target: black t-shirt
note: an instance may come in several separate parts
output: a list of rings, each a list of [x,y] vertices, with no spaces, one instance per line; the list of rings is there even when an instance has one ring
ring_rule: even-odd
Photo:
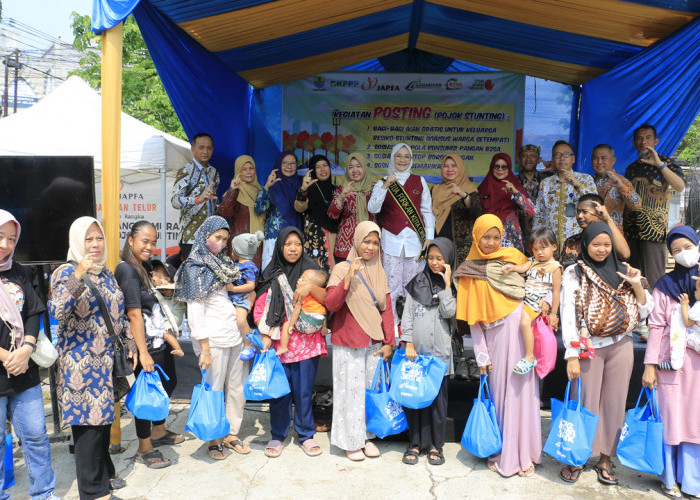
[[[151,315],[157,300],[147,285],[142,282],[137,271],[129,264],[125,262],[121,262],[116,268],[114,274],[118,284],[124,295],[125,307],[127,310],[131,308],[141,308],[142,314]],[[152,344],[152,338],[146,336],[147,345],[149,352],[154,352]],[[150,264],[143,265],[147,272],[150,272]],[[165,347],[163,346],[154,351],[159,351]]]
[[[12,267],[8,270],[0,273],[1,286],[5,286],[18,305],[24,323],[25,335],[38,336],[41,315],[46,309],[45,305],[41,300],[34,289],[27,270],[14,261]],[[5,367],[0,363],[0,396],[3,397],[18,394],[39,384],[40,382],[38,366],[30,358],[28,371],[20,375],[8,377]],[[11,343],[10,331],[2,321],[0,321],[0,347],[9,350]]]

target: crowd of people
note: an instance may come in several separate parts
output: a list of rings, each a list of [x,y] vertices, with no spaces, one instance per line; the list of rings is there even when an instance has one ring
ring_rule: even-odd
[[[500,453],[487,459],[488,467],[503,476],[530,476],[542,459],[539,384],[533,352],[532,322],[543,314],[563,338],[568,379],[582,379],[584,406],[600,418],[592,449],[599,482],[617,485],[612,463],[625,415],[625,404],[634,362],[632,332],[648,335],[642,385],[656,388],[664,427],[665,469],[659,480],[666,496],[700,495],[700,426],[695,411],[700,403],[700,332],[698,249],[699,237],[692,228],[678,225],[667,232],[670,189],[683,190],[683,171],[655,150],[658,139],[653,125],[641,125],[632,135],[639,155],[622,176],[614,171],[614,148],[601,143],[591,153],[595,177],[573,171],[575,149],[563,140],[554,144],[551,163],[542,172],[539,146],[520,147],[518,174],[508,153],[494,154],[484,180],[476,187],[459,154],[446,154],[441,163],[442,182],[431,189],[422,177],[412,173],[413,153],[408,143],[394,146],[385,178],[373,182],[367,160],[357,152],[348,156],[343,184],[333,185],[329,158],[313,155],[303,178],[297,175],[298,159],[292,152],[281,152],[263,186],[257,180],[254,158],[244,155],[235,160],[235,175],[219,204],[217,170],[209,163],[214,147],[212,136],[197,133],[192,144],[193,160],[178,172],[171,204],[182,211],[180,252],[163,263],[152,259],[157,241],[156,227],[144,220],[132,225],[113,274],[107,266],[104,230],[96,219],[82,216],[70,226],[67,262],[51,275],[49,311],[58,321],[58,395],[62,424],[71,426],[80,499],[105,499],[126,483],[116,475],[110,456],[110,431],[125,382],[112,368],[125,358],[136,373],[157,371],[168,395],[177,385],[174,357],[183,355],[177,333],[185,308],[194,350],[212,388],[223,391],[230,434],[205,444],[210,459],[224,460],[230,452],[246,455],[252,451],[239,435],[246,402],[243,392],[253,350],[244,335],[258,329],[265,349],[277,350],[291,393],[270,401],[270,438],[263,453],[270,458],[282,455],[292,422],[301,448],[310,457],[322,454],[312,410],[313,389],[320,358],[332,353],[333,409],[329,441],[354,461],[381,456],[380,446],[366,427],[365,394],[380,359],[389,360],[398,344],[410,359],[429,354],[448,363],[447,371],[433,404],[421,410],[406,409],[409,442],[402,463],[416,465],[424,452],[430,465],[443,465],[449,378],[455,372],[453,338],[470,334],[480,374],[486,374],[504,444]],[[0,377],[0,410],[9,416],[22,440],[32,498],[56,498],[36,365],[31,360],[44,307],[21,265],[12,259],[21,226],[9,212],[0,211]],[[139,444],[135,460],[152,469],[173,465],[160,448],[179,444],[185,437],[160,421],[134,419]],[[586,468],[565,466],[560,473],[563,481],[575,483]],[[667,250],[675,261],[674,270],[665,274]]]

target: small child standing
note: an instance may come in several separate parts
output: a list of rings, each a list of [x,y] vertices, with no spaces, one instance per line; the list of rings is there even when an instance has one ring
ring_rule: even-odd
[[[691,307],[688,295],[684,293],[678,297],[680,305],[676,309],[672,318],[670,332],[670,360],[659,365],[659,369],[669,370],[667,369],[678,370],[682,368],[685,356],[685,351],[688,347],[700,353],[700,278],[693,275],[692,279],[696,281],[696,290],[694,294],[695,302]],[[679,314],[683,325],[676,319]]]
[[[245,336],[251,332],[247,319],[250,304],[246,295],[254,290],[259,271],[252,259],[254,258],[260,243],[264,238],[263,231],[258,231],[254,234],[248,233],[239,234],[232,239],[232,259],[242,274],[240,279],[226,285],[229,298],[236,308],[236,320],[238,328],[243,337],[244,348],[240,356],[241,360],[249,360],[254,357],[255,351]]]
[[[534,337],[532,323],[540,315],[548,316],[550,324],[555,331],[558,326],[558,315],[560,296],[562,272],[562,265],[553,257],[558,247],[556,237],[553,231],[548,228],[541,228],[534,231],[529,238],[528,245],[533,257],[522,265],[507,264],[503,266],[503,273],[515,272],[526,274],[524,306],[520,324],[521,333],[525,348],[525,357],[520,360],[513,369],[515,373],[524,375],[537,365],[537,361],[534,356]]]
[[[278,356],[288,351],[288,345],[290,337],[290,326],[293,325],[294,330],[306,334],[311,334],[323,329],[326,323],[326,307],[310,294],[301,301],[296,301],[289,320],[283,324],[280,333],[280,345],[276,352]],[[297,283],[297,287],[309,283],[321,287],[325,287],[328,277],[324,271],[310,269],[303,272]]]

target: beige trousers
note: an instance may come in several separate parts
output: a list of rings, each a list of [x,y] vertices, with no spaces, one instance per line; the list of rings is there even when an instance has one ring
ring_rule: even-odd
[[[211,347],[212,363],[206,374],[206,380],[211,386],[213,390],[224,390],[226,416],[230,424],[230,435],[238,435],[242,423],[243,413],[246,402],[243,392],[243,386],[249,374],[250,362],[240,360],[240,355],[243,348],[242,343],[234,347],[224,348]]]

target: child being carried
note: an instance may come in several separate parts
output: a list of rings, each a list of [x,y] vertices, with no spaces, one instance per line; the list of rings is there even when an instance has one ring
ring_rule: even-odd
[[[288,351],[290,325],[293,325],[293,329],[303,334],[311,334],[323,329],[326,324],[326,308],[310,294],[299,301],[295,301],[293,311],[289,319],[282,326],[280,333],[280,345],[276,352],[278,356]],[[321,287],[325,287],[328,277],[324,271],[308,269],[300,276],[296,287],[308,283]]]

